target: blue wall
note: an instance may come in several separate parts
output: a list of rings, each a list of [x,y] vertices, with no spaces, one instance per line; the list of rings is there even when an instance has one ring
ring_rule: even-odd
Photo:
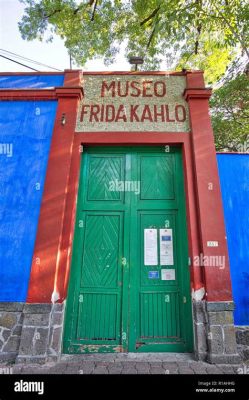
[[[43,88],[54,87],[59,86],[63,86],[64,79],[64,75],[0,75],[0,88],[38,88],[36,89]]]
[[[49,151],[57,104],[57,101],[1,101],[0,106],[0,301],[25,301],[26,299],[31,264],[44,182]],[[6,145],[13,146],[7,148]]]
[[[217,156],[225,217],[231,271],[233,295],[235,303],[235,311],[234,316],[236,325],[249,325],[249,154],[218,154]]]

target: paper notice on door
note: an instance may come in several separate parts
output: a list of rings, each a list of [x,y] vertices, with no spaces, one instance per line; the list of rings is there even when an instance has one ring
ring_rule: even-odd
[[[162,269],[161,272],[161,280],[175,280],[175,269]]]
[[[174,265],[173,248],[173,238],[172,229],[160,229],[160,265]]]
[[[154,265],[158,265],[158,259],[157,238],[157,229],[144,229],[144,265],[150,265],[150,266]]]

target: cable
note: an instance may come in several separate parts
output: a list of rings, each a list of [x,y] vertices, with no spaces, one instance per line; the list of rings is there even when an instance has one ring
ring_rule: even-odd
[[[58,69],[50,66],[33,60],[26,57],[21,56],[15,53],[2,49],[0,49],[0,51],[2,51],[8,54],[12,54],[11,55],[16,57],[17,58],[27,61],[31,62],[38,65],[44,66],[48,68],[53,69],[60,72],[62,71]]]
[[[4,58],[18,64],[30,69],[37,72],[41,72],[40,71],[28,66],[24,64],[14,60],[3,55],[0,55],[0,57]]]
[[[17,58],[27,61],[28,61],[37,65],[40,65],[57,71],[61,72],[61,70],[50,66],[46,64],[41,63],[28,58],[17,54],[3,49],[0,49],[0,51],[1,51],[16,57]]]

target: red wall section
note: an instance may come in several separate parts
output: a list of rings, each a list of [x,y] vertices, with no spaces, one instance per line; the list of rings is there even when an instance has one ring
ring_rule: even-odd
[[[201,255],[209,257],[214,256],[225,257],[225,264],[224,268],[215,266],[203,266],[206,294],[207,301],[220,301],[231,300],[231,287],[229,266],[223,210],[217,165],[213,134],[209,112],[208,100],[211,94],[210,89],[200,88],[201,83],[203,85],[201,77],[197,80],[198,74],[196,74],[194,80],[191,74],[187,74],[187,88],[185,91],[185,98],[188,102],[190,115],[191,129],[192,154],[195,178],[195,182],[198,210],[198,219]],[[209,247],[206,243],[210,241],[218,241],[218,247]],[[191,85],[199,85],[199,88],[194,87]]]
[[[64,246],[66,208],[68,192],[68,185],[72,154],[74,135],[76,113],[78,102],[83,92],[79,86],[79,73],[77,73],[78,79],[78,88],[67,87],[66,83],[75,83],[75,72],[65,72],[65,84],[64,88],[60,89],[58,95],[58,105],[49,158],[42,202],[33,259],[27,301],[32,302],[45,303],[59,300],[60,296],[58,287],[62,286],[58,282],[58,273],[60,265],[65,255]],[[61,124],[63,113],[65,117],[65,125]]]

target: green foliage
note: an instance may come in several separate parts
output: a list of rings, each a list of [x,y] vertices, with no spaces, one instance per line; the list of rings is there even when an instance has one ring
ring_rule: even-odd
[[[167,61],[171,68],[182,66],[208,69],[207,82],[214,82],[223,74],[225,69],[234,56],[234,49],[238,47],[249,55],[247,49],[249,42],[249,6],[247,0],[114,0],[19,0],[25,4],[25,13],[19,25],[22,37],[29,40],[36,38],[42,39],[49,33],[46,40],[50,40],[55,33],[65,40],[65,45],[78,65],[83,65],[89,60],[99,57],[104,57],[107,64],[113,62],[121,44],[126,43],[126,52],[128,58],[131,54],[144,56],[145,60],[144,69],[158,69],[162,60]]]
[[[205,73],[205,80],[209,85],[219,81],[233,61],[238,59],[238,54],[243,54],[249,61],[249,0],[86,0],[20,0],[25,6],[25,12],[19,24],[19,28],[23,38],[28,40],[39,39],[51,40],[55,34],[61,37],[75,62],[79,65],[84,65],[87,61],[102,57],[107,65],[113,63],[122,43],[126,44],[126,56],[136,55],[143,56],[145,61],[143,66],[143,70],[150,70],[159,69],[162,61],[166,62],[167,69],[203,69]],[[218,150],[225,149],[236,150],[240,144],[244,142],[248,135],[248,77],[244,74],[235,73],[230,82],[225,82],[222,88],[215,91],[211,103],[216,144]]]
[[[199,69],[204,70],[204,75],[206,83],[210,85],[211,84],[218,81],[222,77],[226,71],[228,65],[232,61],[236,54],[235,50],[231,47],[226,47],[228,48],[217,46],[216,41],[212,41],[208,40],[202,40],[199,44],[201,50],[196,55],[191,52],[191,48],[186,50],[182,55],[181,58],[176,67],[177,70],[181,70],[182,68],[189,69]]]
[[[247,147],[246,143],[249,139],[249,80],[247,75],[244,73],[239,75],[235,78],[227,82],[225,82],[223,86],[215,91],[210,101],[212,116],[212,122],[214,131],[216,147],[217,150],[242,151],[244,145],[244,152]]]

